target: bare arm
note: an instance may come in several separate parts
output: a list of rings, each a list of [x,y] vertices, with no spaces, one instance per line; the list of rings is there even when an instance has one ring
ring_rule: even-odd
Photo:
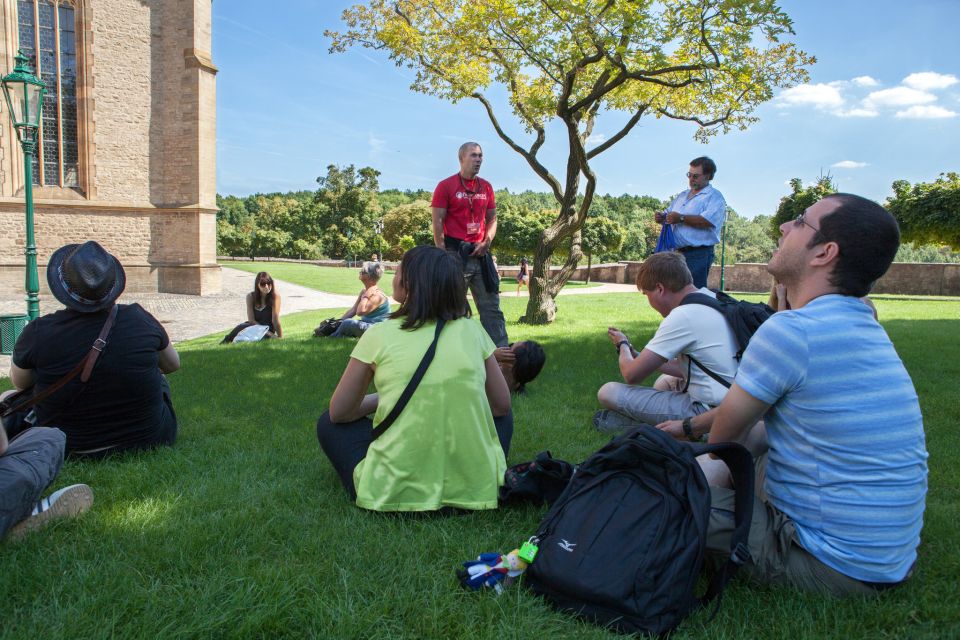
[[[12,363],[11,362],[10,373],[11,382],[17,390],[24,390],[34,385],[36,376],[34,369],[23,369]]]
[[[751,428],[759,421],[771,405],[755,398],[734,382],[718,408],[712,422],[709,441],[713,443],[730,441],[745,444]]]
[[[709,220],[699,215],[684,214],[683,224],[695,228],[713,228],[715,225]],[[680,213],[673,211],[666,214],[665,219],[666,222],[672,224],[680,223]]]
[[[663,364],[659,369],[660,372],[664,374],[680,378],[685,378],[687,375],[687,371],[683,366],[678,358],[675,358]]]
[[[645,348],[634,356],[632,347],[625,349],[621,347],[618,351],[618,361],[620,372],[627,384],[638,384],[649,375],[667,363],[667,359]],[[611,326],[608,330],[608,336],[615,346],[627,339],[626,334]]]
[[[247,293],[246,299],[247,317],[249,323],[256,324],[254,313],[254,293]]]
[[[365,290],[363,290],[359,293],[355,302],[352,307],[345,312],[340,318],[340,320],[343,320],[351,318],[357,315],[361,300],[364,294]]]
[[[272,321],[274,328],[276,338],[283,338],[280,320],[281,297],[278,293],[274,292],[274,302],[272,310]]]
[[[511,408],[511,404],[510,391],[498,364],[495,356],[492,355],[484,360],[486,373],[485,392],[494,417],[500,417],[508,414]]]
[[[165,374],[171,373],[177,371],[180,367],[180,358],[172,343],[168,343],[168,345],[162,350],[158,352],[158,362],[161,372]]]
[[[361,294],[356,311],[356,315],[364,315],[371,312],[381,305],[385,299],[383,295],[380,291],[376,289],[368,293],[365,292]]]
[[[345,423],[360,419],[376,410],[378,399],[377,394],[365,394],[374,376],[373,366],[350,357],[346,368],[331,398],[329,409],[331,420],[335,423]]]
[[[441,249],[445,248],[443,228],[443,223],[447,212],[447,208],[432,207],[432,218],[433,236],[435,245]]]

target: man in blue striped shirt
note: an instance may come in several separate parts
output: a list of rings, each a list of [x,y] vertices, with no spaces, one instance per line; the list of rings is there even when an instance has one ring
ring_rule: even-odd
[[[677,250],[681,252],[693,277],[693,283],[698,288],[706,287],[710,268],[714,258],[714,246],[720,242],[720,234],[726,217],[726,205],[723,195],[710,184],[716,173],[716,164],[708,157],[698,157],[691,161],[687,175],[689,188],[678,195],[664,212],[655,214],[655,222],[671,224],[677,244]]]
[[[809,207],[801,216],[782,225],[780,244],[767,269],[785,287],[792,310],[777,313],[763,324],[751,340],[739,368],[734,384],[716,411],[698,416],[690,423],[694,433],[710,432],[710,442],[737,441],[751,444],[758,454],[764,442],[769,449],[757,457],[757,489],[750,540],[751,561],[744,567],[748,575],[760,581],[841,595],[872,592],[898,585],[909,577],[917,557],[927,486],[927,451],[918,399],[911,380],[886,333],[874,319],[871,310],[859,300],[887,270],[900,244],[897,221],[877,203],[850,194],[834,194]],[[729,553],[733,500],[731,490],[714,486],[708,550]],[[721,462],[705,462],[709,477],[711,466]]]

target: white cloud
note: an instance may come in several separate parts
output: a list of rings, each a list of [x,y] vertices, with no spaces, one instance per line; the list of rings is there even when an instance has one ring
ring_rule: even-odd
[[[956,84],[958,81],[957,77],[951,74],[941,74],[934,72],[919,72],[908,75],[903,81],[903,84],[918,90],[923,90],[942,89]]]
[[[376,155],[380,153],[383,149],[386,143],[386,140],[378,138],[372,132],[368,132],[368,139],[369,151],[371,155]]]
[[[936,96],[927,92],[907,87],[898,87],[894,88],[881,90],[870,93],[864,101],[864,107],[871,108],[878,106],[891,106],[891,107],[916,105],[936,101]]]
[[[894,115],[898,118],[915,119],[938,119],[955,117],[959,114],[945,108],[933,105],[916,105],[904,110],[899,111]]]
[[[788,105],[810,105],[820,108],[836,108],[844,105],[844,100],[837,87],[826,84],[804,84],[783,91],[779,97],[779,102]]]
[[[868,163],[864,162],[855,161],[849,160],[844,160],[831,165],[831,168],[846,169],[855,169],[862,168],[868,166]]]
[[[873,78],[869,76],[864,75],[853,78],[851,82],[856,85],[862,87],[874,87],[879,85],[879,82]]]
[[[862,117],[867,118],[876,117],[878,114],[877,110],[865,108],[854,108],[847,110],[838,110],[833,113],[840,117]]]
[[[604,133],[596,133],[589,136],[586,141],[587,144],[599,144],[603,142],[607,139]]]

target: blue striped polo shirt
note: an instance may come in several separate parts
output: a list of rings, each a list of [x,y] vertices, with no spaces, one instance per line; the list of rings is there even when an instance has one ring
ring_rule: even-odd
[[[871,309],[853,296],[825,295],[796,310],[777,313],[764,323],[750,341],[736,377],[737,384],[755,398],[772,405],[765,418],[769,446],[765,488],[771,503],[795,522],[800,544],[825,564],[850,577],[869,582],[895,582],[903,579],[916,559],[927,490],[927,454],[920,407],[913,383],[883,328],[874,320]]]

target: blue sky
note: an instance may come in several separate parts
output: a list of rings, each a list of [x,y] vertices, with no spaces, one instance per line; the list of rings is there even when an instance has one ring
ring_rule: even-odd
[[[705,145],[693,140],[693,124],[644,118],[628,137],[593,161],[600,193],[649,195],[665,198],[687,187],[684,175],[689,159],[706,154],[718,163],[714,184],[738,213],[748,216],[772,213],[794,176],[810,183],[823,172],[832,174],[840,189],[882,201],[891,194],[892,180],[931,181],[941,172],[960,170],[957,147],[960,140],[960,0],[784,0],[780,4],[793,19],[798,47],[818,57],[807,85],[784,91],[755,112],[761,121],[746,131],[717,136]],[[395,66],[380,52],[358,49],[330,55],[323,30],[341,28],[340,11],[354,3],[337,0],[286,0],[268,5],[254,0],[214,1],[213,58],[218,68],[218,193],[231,195],[312,189],[329,164],[371,166],[381,171],[381,188],[428,189],[457,170],[456,149],[463,140],[478,140],[484,147],[485,160],[481,174],[497,188],[548,190],[522,159],[497,137],[479,102],[467,100],[455,105],[409,90],[412,72]],[[566,149],[548,142],[539,156],[556,175],[562,175]],[[625,117],[609,113],[599,118],[594,134],[612,136]],[[512,135],[524,136],[505,109],[499,116]]]

